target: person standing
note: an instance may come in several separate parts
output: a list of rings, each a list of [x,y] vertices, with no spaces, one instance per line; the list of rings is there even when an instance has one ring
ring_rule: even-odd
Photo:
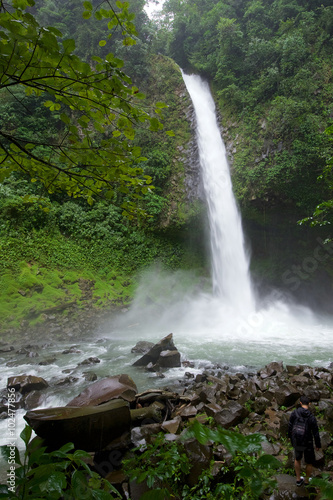
[[[316,418],[309,409],[310,402],[307,396],[301,396],[300,401],[300,407],[294,410],[290,417],[288,425],[288,436],[291,440],[295,455],[295,460],[294,464],[296,476],[296,482],[297,486],[308,485],[311,479],[312,469],[315,462],[315,457],[313,439],[314,441],[317,452],[321,447],[321,442]],[[304,482],[304,477],[301,476],[301,463],[303,456],[306,466],[306,476]]]

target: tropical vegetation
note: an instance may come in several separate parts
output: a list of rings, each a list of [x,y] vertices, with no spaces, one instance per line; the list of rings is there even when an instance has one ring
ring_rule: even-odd
[[[190,153],[191,125],[188,116],[189,102],[179,69],[198,72],[210,82],[219,110],[223,136],[228,146],[235,194],[246,220],[270,224],[270,214],[282,213],[285,218],[312,224],[329,224],[332,219],[332,97],[333,11],[329,1],[292,0],[248,1],[166,1],[161,15],[152,21],[145,13],[143,0],[127,2],[68,1],[1,0],[0,109],[0,132],[1,154],[0,174],[1,330],[37,324],[51,307],[75,302],[81,307],[84,298],[77,279],[91,280],[93,288],[93,307],[100,308],[128,304],[133,296],[139,271],[157,260],[169,269],[192,268],[207,276],[206,250],[202,238],[205,223],[203,203],[186,193],[186,162]]]

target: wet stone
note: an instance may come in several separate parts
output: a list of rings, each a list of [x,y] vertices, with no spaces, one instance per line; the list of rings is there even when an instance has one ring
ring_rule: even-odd
[[[97,380],[97,375],[93,372],[83,372],[84,379],[89,382],[92,382]]]
[[[55,383],[55,385],[60,386],[61,386],[73,383],[78,381],[79,379],[76,377],[66,377],[62,379],[61,379]]]
[[[146,353],[153,347],[154,343],[146,341],[139,341],[131,350],[132,353],[139,353],[144,354]]]
[[[10,345],[6,344],[8,345],[1,345],[0,348],[0,353],[6,353],[14,351],[14,346]]]
[[[28,358],[32,358],[39,357],[39,354],[37,352],[31,351],[27,353],[26,356]]]
[[[50,358],[49,358],[39,362],[38,365],[44,366],[49,365],[54,363],[57,359],[56,357],[52,357]]]
[[[95,357],[89,357],[77,365],[79,366],[92,364],[96,364],[101,362],[99,358]]]
[[[12,387],[21,392],[22,394],[34,390],[39,390],[48,387],[48,384],[43,378],[30,375],[23,375],[15,377],[8,377],[7,387],[10,388]]]

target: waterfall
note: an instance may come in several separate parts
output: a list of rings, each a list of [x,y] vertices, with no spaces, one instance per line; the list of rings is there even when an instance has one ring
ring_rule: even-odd
[[[216,117],[215,106],[208,84],[197,75],[187,75],[183,74],[183,79],[192,100],[195,111],[197,126],[197,138],[203,182],[208,208],[212,265],[213,292],[234,309],[249,313],[254,309],[254,300],[249,272],[249,259],[246,251],[240,215],[234,197],[225,147],[221,136]]]

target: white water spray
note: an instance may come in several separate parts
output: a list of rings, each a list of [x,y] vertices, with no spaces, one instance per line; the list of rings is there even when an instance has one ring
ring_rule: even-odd
[[[210,92],[208,84],[196,75],[182,75],[192,100],[195,111],[197,124],[197,140],[204,187],[209,211],[210,237],[212,260],[213,293],[218,296],[235,310],[241,309],[247,314],[254,310],[254,300],[249,272],[249,259],[246,253],[240,215],[234,197],[225,147],[222,140],[215,113],[215,104]]]

